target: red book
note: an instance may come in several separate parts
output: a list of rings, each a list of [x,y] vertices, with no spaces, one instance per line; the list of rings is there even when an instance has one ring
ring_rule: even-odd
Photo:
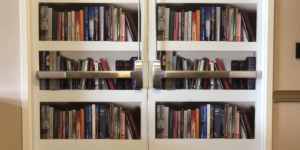
[[[219,58],[216,58],[215,60],[219,71],[225,71],[223,69],[220,61]],[[225,86],[225,89],[229,89],[229,85],[227,79],[223,78],[222,79]]]
[[[205,65],[205,71],[209,71],[209,67],[210,61],[208,58],[205,58],[205,62],[206,60]],[[204,88],[202,89],[207,89],[207,86],[208,80],[206,77],[204,80]]]
[[[177,138],[177,134],[178,126],[177,128],[178,118],[178,111],[174,111],[173,125],[173,138]]]
[[[80,13],[79,12],[75,12],[75,41],[80,41]]]
[[[93,71],[94,65],[94,61],[91,57],[89,60],[90,60],[89,65],[90,63],[89,70],[89,71]],[[92,84],[92,79],[88,79],[89,81],[88,85],[88,89],[91,90]]]
[[[105,62],[103,58],[101,58],[99,59],[101,64],[103,68],[103,71],[107,71],[107,66],[106,68]],[[114,87],[111,79],[107,79],[109,85],[111,90],[114,90]]]
[[[84,109],[80,109],[81,118],[80,123],[81,123],[80,128],[81,126],[80,134],[80,138],[83,139],[84,139]]]
[[[81,135],[81,126],[80,128],[81,124],[81,111],[76,111],[76,139],[80,139],[81,137],[80,133]]]
[[[178,40],[178,12],[175,12],[174,17],[174,35],[173,40],[176,41]]]
[[[192,110],[191,113],[191,136],[189,137],[193,138],[196,138],[196,110]]]
[[[192,41],[196,41],[197,39],[197,13],[196,12],[192,12]]]
[[[61,41],[62,29],[62,15],[61,17],[62,13],[60,12],[58,12],[57,17],[57,41]]]
[[[59,115],[58,126],[58,139],[62,139],[63,124],[63,112],[61,111],[59,111]]]

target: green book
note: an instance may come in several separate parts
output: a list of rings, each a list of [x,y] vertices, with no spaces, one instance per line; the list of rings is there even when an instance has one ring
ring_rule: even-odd
[[[56,41],[57,39],[57,10],[53,10],[52,21],[52,41]]]
[[[228,121],[229,119],[228,124],[228,138],[232,138],[232,106],[230,106],[228,111],[229,115],[228,113],[229,117],[229,118]]]
[[[114,139],[117,139],[118,138],[117,134],[118,130],[118,112],[117,114],[118,110],[118,107],[114,107]]]
[[[113,41],[117,41],[118,27],[118,18],[117,11],[118,13],[118,8],[114,8],[114,15],[113,13],[114,17],[114,21],[113,24],[114,22],[113,31],[114,29],[113,35],[114,33],[113,37]]]
[[[169,110],[169,121],[168,126],[169,124],[168,131],[168,138],[173,138],[173,122],[174,114],[174,110],[170,109]]]
[[[53,139],[58,139],[58,115],[59,111],[58,110],[54,110],[54,114],[53,117],[54,115],[53,124]]]
[[[174,37],[173,39],[174,33],[174,16],[175,12],[174,11],[170,11],[169,24],[169,41],[173,41]]]
[[[234,27],[234,11],[235,13],[234,8],[231,8],[230,11],[230,30],[229,41],[233,41]]]

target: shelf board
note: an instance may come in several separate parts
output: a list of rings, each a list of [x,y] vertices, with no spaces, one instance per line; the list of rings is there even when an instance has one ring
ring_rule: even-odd
[[[40,50],[47,50],[52,51],[50,50],[69,51],[138,51],[138,43],[136,42],[117,42],[103,41],[105,42],[97,41],[38,41],[36,45],[35,43],[35,49]],[[142,52],[142,50],[143,44],[141,41],[140,46]]]
[[[52,3],[138,3],[138,1],[136,0],[125,0],[127,1],[121,0],[83,0],[85,1],[79,0],[51,0],[51,4]],[[49,3],[50,1],[48,0],[33,0],[36,2],[45,3]],[[144,0],[140,0],[141,2]]]
[[[222,42],[213,41],[207,42],[209,41],[158,41],[157,44],[157,49],[160,51],[257,51],[259,48],[259,44],[256,42],[230,42],[220,41]]]
[[[139,102],[146,101],[147,95],[147,90],[142,89],[144,90],[62,90],[56,91],[44,90],[46,91],[40,90],[34,93],[35,100],[39,102],[112,102],[110,101],[119,102]]]
[[[83,150],[85,149],[92,150],[107,149],[105,150],[112,149],[133,150],[145,150],[147,149],[147,145],[146,140],[120,140],[100,139],[70,139],[46,140],[40,139],[35,142],[38,146],[37,145],[36,149],[47,150],[51,150],[55,149],[56,150],[64,150],[68,149],[77,150]]]
[[[193,149],[199,149],[199,148],[207,150],[218,150],[222,149],[227,150],[233,149],[252,150],[256,150],[260,149],[260,141],[256,139],[150,139],[150,143],[149,148],[152,149],[174,150]]]
[[[200,101],[207,102],[255,102],[260,100],[259,93],[261,93],[257,90],[149,90],[148,94],[149,100],[149,101],[153,101],[172,102],[172,101],[177,102],[202,102]]]
[[[221,0],[208,0],[210,1],[204,0],[184,0],[186,1],[178,0],[157,0],[157,3],[216,3],[220,4],[225,3],[225,4],[236,3],[247,3],[245,4],[252,3],[256,3],[259,1],[257,0],[225,0],[227,1]]]

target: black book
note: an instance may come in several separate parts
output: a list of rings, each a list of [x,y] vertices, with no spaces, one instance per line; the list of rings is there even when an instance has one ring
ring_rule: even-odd
[[[166,51],[161,51],[161,69],[164,70],[166,69]],[[165,79],[163,78],[161,82],[162,88],[163,89],[165,89]]]
[[[221,113],[221,105],[215,105],[214,114],[214,121],[213,126],[214,124],[214,128],[213,132],[214,130],[213,136],[214,134],[214,138],[221,138],[221,118],[222,120]]]
[[[225,86],[223,80],[220,78],[216,79],[219,81],[221,89],[225,89]],[[214,63],[215,69],[215,71],[219,71],[218,67],[216,63]]]
[[[124,70],[127,71],[131,71],[132,70],[131,63],[130,61],[123,61],[124,63]],[[125,89],[132,89],[132,79],[125,79]]]
[[[68,12],[69,11],[65,10],[64,15],[64,41],[68,41]]]
[[[226,9],[222,9],[221,12],[221,24],[220,37],[220,41],[225,41],[226,35]]]
[[[132,72],[135,68],[135,61],[138,60],[138,57],[131,57],[130,60],[131,68]],[[133,79],[131,79],[132,85],[132,89],[135,90],[136,88],[136,81]]]
[[[247,89],[247,79],[246,78],[242,78],[238,80],[240,80],[240,89]],[[247,66],[246,61],[240,61],[239,64],[239,70],[242,71],[247,71]]]
[[[220,138],[224,138],[224,130],[223,132],[224,128],[224,122],[225,116],[224,107],[221,106],[221,116],[220,129]]]
[[[111,89],[111,88],[108,83],[108,80],[106,79],[104,79],[104,84],[106,89]],[[103,67],[101,63],[99,63],[99,70],[102,71],[103,71]]]
[[[124,71],[125,70],[124,61],[122,60],[116,60],[116,71]],[[116,79],[116,89],[125,89],[125,79]]]
[[[46,71],[46,55],[45,51],[40,51],[39,54],[39,70],[42,71]],[[46,79],[40,79],[40,90],[46,90]]]
[[[50,69],[50,55],[49,51],[44,52],[46,53],[46,71],[49,71]],[[50,90],[50,79],[46,79],[46,90]]]
[[[182,71],[182,58],[181,57],[177,55],[176,64],[176,70],[178,71]],[[179,89],[183,88],[181,84],[182,84],[181,81],[182,83],[182,79],[178,78],[174,81],[176,82],[175,85],[175,89]]]
[[[232,89],[240,89],[240,79],[236,78],[232,78],[231,81],[232,81],[231,86]],[[231,63],[231,71],[239,71],[239,66],[240,68],[239,61],[236,60],[232,60]]]
[[[110,39],[110,25],[109,27],[110,23],[110,19],[109,15],[110,13],[109,9],[105,9],[105,19],[104,34],[105,32],[104,37],[105,41],[109,41]]]

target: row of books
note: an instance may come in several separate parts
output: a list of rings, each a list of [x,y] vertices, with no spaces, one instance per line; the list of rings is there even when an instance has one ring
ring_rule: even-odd
[[[189,109],[185,110],[175,110],[170,107],[162,105],[157,105],[157,113],[156,138],[219,138],[238,139],[242,138],[240,129],[242,128],[244,132],[245,138],[250,139],[254,139],[254,135],[248,120],[245,109],[239,109],[234,106],[229,106],[229,104],[225,104],[225,106],[217,105],[206,104],[204,105],[199,105],[199,107],[194,110]]]
[[[256,80],[251,78],[233,79],[220,78],[216,79],[204,78],[189,78],[181,79],[163,79],[162,84],[162,89],[206,89],[255,89],[255,84]],[[163,70],[170,71],[174,70],[181,71],[226,71],[222,64],[219,58],[216,58],[215,61],[211,61],[207,58],[191,60],[182,57],[178,55],[176,56],[173,51],[159,51],[156,59],[161,60],[161,69]],[[247,57],[246,60],[232,60],[231,71],[256,71],[256,57]]]
[[[244,41],[255,42],[256,39],[247,14],[244,10],[240,12],[238,8],[231,8],[230,6],[226,6],[226,8],[212,6],[201,6],[200,9],[195,11],[196,12],[182,10],[182,12],[176,12],[164,6],[158,6],[157,35],[157,39],[160,41],[238,41],[236,42]],[[243,33],[245,37],[243,39]]]
[[[112,90],[116,89],[125,90],[125,89],[129,90],[136,89],[135,84],[135,79],[117,79],[115,83],[113,79],[77,79],[40,79],[40,90],[47,90],[78,89],[82,89],[82,90],[86,89],[91,90],[108,89]],[[108,71],[108,67],[105,62],[104,58],[100,58],[98,62],[92,58],[82,59],[76,60],[68,58],[62,55],[56,51],[39,51],[39,61],[40,71]],[[129,60],[123,60],[125,61],[117,60],[116,63],[116,69],[119,71],[129,71],[134,70],[134,64],[138,57],[133,57]],[[120,64],[122,65],[120,68]]]
[[[109,9],[105,9],[104,6],[84,6],[82,10],[76,11],[75,10],[69,11],[68,10],[60,11],[54,10],[53,8],[46,6],[40,6],[40,40],[45,41],[137,41],[138,34],[137,29],[135,25],[130,11],[125,11],[120,8],[115,8],[111,4]]]
[[[41,105],[41,139],[140,139],[140,136],[138,130],[134,121],[130,110],[126,108],[126,111],[120,107],[115,106],[112,103],[108,108],[104,105],[97,105],[93,104],[91,105],[85,105],[84,108],[78,110],[74,109],[70,109],[60,110],[56,108],[45,105]]]

